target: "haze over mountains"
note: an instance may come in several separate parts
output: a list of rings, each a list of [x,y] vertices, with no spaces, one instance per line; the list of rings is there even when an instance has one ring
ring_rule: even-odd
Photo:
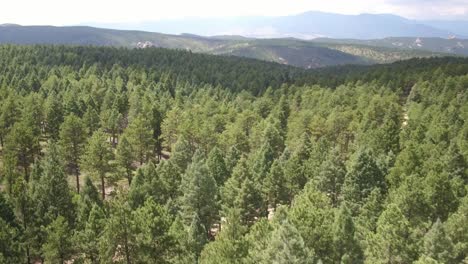
[[[209,18],[193,18],[173,20],[165,20],[139,23],[113,24],[92,23],[87,25],[118,29],[132,29],[173,34],[188,33],[207,36],[222,35],[240,35],[250,37],[273,38],[291,37],[303,39],[310,39],[319,37],[340,38],[369,39],[392,37],[439,37],[443,38],[454,37],[464,38],[468,36],[468,21],[420,21],[407,19],[399,16],[388,14],[372,14],[348,15],[312,11],[290,16],[266,17]]]

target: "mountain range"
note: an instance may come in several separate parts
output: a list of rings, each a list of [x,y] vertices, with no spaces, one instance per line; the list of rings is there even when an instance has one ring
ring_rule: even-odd
[[[39,44],[110,46],[132,48],[141,48],[154,47],[189,50],[199,53],[246,57],[306,68],[313,68],[349,64],[364,64],[387,63],[417,57],[448,56],[468,56],[468,39],[461,37],[464,29],[445,23],[446,28],[453,28],[456,32],[421,24],[393,15],[367,15],[351,16],[312,12],[308,12],[297,16],[269,18],[246,18],[240,21],[234,18],[225,18],[223,23],[215,23],[209,19],[199,20],[199,24],[188,21],[173,24],[162,21],[155,24],[139,25],[133,27],[157,31],[178,33],[177,26],[182,30],[207,35],[218,32],[224,34],[209,36],[184,33],[179,35],[158,33],[146,31],[110,29],[85,26],[67,26],[63,27],[47,26],[23,26],[12,24],[0,24],[0,44],[21,44],[26,45]],[[228,30],[235,26],[251,33],[236,35]],[[270,39],[266,36],[259,29],[262,26],[272,27]],[[212,33],[202,32],[203,28],[212,30]],[[119,26],[113,25],[106,25],[114,28]]]
[[[87,23],[93,26],[118,29],[137,29],[147,31],[174,34],[188,33],[207,36],[220,35],[239,35],[258,38],[278,38],[291,37],[303,39],[311,39],[319,37],[336,38],[371,39],[391,37],[439,37],[444,38],[453,37],[464,38],[468,37],[468,21],[422,21],[409,19],[390,14],[371,14],[349,15],[311,11],[295,15],[272,17],[240,17],[218,18],[190,18],[169,20],[151,21],[138,23],[114,24],[105,24]]]

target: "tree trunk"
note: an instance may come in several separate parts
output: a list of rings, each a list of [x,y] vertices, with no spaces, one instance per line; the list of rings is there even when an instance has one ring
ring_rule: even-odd
[[[101,183],[102,197],[103,202],[105,199],[105,182],[104,175],[101,175]]]
[[[79,172],[78,168],[75,167],[75,173],[76,179],[77,191],[78,195],[80,193],[80,189]]]

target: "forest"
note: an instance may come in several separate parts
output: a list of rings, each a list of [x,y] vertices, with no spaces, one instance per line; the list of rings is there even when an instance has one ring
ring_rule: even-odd
[[[198,54],[187,51],[156,48],[132,49],[104,47],[26,46],[0,45],[0,263],[88,263],[162,263],[251,264],[288,263],[309,264],[328,263],[417,264],[468,263],[468,59],[454,57],[415,59],[385,65],[363,66],[343,66],[311,70],[243,58]]]

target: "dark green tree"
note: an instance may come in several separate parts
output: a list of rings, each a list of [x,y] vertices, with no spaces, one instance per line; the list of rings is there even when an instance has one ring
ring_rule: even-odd
[[[86,146],[82,157],[81,158],[81,165],[82,169],[92,175],[96,176],[100,179],[101,187],[101,191],[102,199],[105,200],[105,184],[106,174],[111,171],[111,167],[109,163],[113,155],[110,146],[106,140],[107,138],[105,133],[101,131],[96,131],[89,140]]]
[[[65,218],[59,215],[46,229],[46,236],[47,236],[45,244],[43,246],[44,255],[47,262],[52,263],[62,264],[69,260],[73,253],[73,248],[71,238],[71,231]]]
[[[118,146],[117,145],[116,158],[117,163],[125,172],[125,174],[129,184],[130,185],[132,180],[133,174],[135,157],[134,154],[134,150],[132,146],[127,139],[127,138],[124,134],[120,139]]]
[[[342,188],[345,178],[346,172],[346,168],[339,155],[338,151],[332,151],[329,155],[326,161],[321,164],[320,168],[320,172],[317,177],[317,188],[321,191],[327,193],[331,200],[333,207],[337,207],[339,202],[341,198],[341,194]]]
[[[351,167],[346,176],[343,188],[344,198],[347,201],[355,203],[361,203],[373,190],[377,188],[384,192],[386,185],[385,178],[371,152],[364,150],[362,150],[357,153],[356,159],[352,163]]]
[[[181,207],[183,215],[189,222],[196,214],[200,222],[204,227],[208,233],[212,225],[218,219],[218,208],[217,204],[218,196],[218,191],[216,182],[213,177],[209,174],[207,167],[201,153],[197,152],[194,156],[192,161],[182,179],[181,189],[180,192],[184,194],[181,198]]]
[[[334,251],[335,255],[335,263],[363,263],[363,253],[358,240],[356,239],[354,222],[353,221],[350,210],[349,210],[344,202],[340,207],[336,214],[335,219],[332,230],[333,234]]]
[[[68,115],[60,127],[60,144],[62,148],[63,152],[64,158],[70,171],[75,175],[76,179],[76,184],[77,192],[80,193],[80,180],[79,159],[83,152],[84,146],[86,142],[86,134],[84,125],[81,119],[74,115]]]

